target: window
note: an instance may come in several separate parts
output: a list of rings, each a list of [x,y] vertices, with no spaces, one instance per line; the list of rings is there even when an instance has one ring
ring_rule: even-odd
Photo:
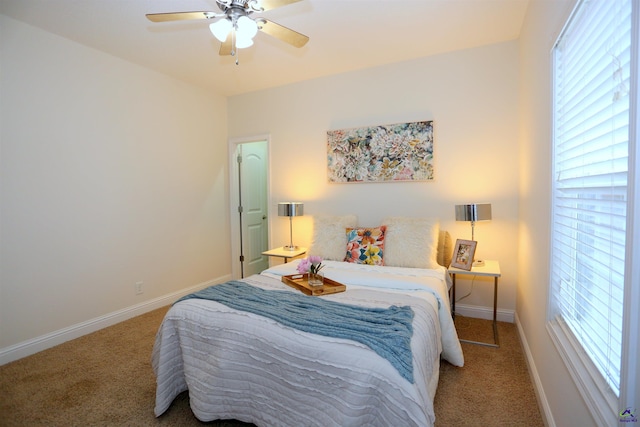
[[[550,309],[550,332],[583,394],[587,394],[587,402],[598,414],[596,418],[602,426],[611,424],[611,413],[619,413],[624,322],[623,312],[625,289],[632,281],[624,275],[628,249],[627,217],[633,181],[629,182],[630,170],[634,150],[630,150],[631,120],[632,90],[631,78],[633,58],[632,51],[632,0],[581,0],[578,4],[553,49],[554,91],[554,113]]]

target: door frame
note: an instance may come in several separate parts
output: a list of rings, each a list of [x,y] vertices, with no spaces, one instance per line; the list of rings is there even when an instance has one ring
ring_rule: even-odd
[[[232,279],[237,279],[241,278],[240,252],[240,244],[239,240],[240,232],[240,224],[238,212],[238,207],[240,203],[238,189],[239,185],[238,176],[238,165],[237,158],[239,146],[245,143],[261,142],[265,141],[267,145],[267,162],[266,166],[267,192],[267,219],[268,245],[271,242],[272,226],[271,216],[273,211],[271,200],[271,143],[269,134],[258,135],[232,138],[228,140],[229,166],[229,200],[231,249],[231,267]]]

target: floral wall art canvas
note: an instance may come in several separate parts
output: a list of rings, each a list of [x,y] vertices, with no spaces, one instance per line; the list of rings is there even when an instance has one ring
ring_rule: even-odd
[[[430,181],[434,179],[433,163],[434,159],[433,120],[416,122],[327,131],[328,181],[334,183],[355,182]]]

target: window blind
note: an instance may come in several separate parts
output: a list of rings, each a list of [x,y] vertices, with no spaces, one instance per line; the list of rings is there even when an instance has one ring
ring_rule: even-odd
[[[620,379],[626,226],[629,129],[629,104],[631,37],[631,0],[585,0],[580,3],[554,47],[554,130],[552,213],[551,304],[552,314],[566,324],[614,393],[619,396]]]

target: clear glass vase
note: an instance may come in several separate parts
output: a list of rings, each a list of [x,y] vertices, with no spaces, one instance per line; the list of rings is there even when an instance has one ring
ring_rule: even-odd
[[[324,281],[324,276],[322,272],[312,273],[310,272],[308,276],[308,282],[310,286],[322,286]]]

